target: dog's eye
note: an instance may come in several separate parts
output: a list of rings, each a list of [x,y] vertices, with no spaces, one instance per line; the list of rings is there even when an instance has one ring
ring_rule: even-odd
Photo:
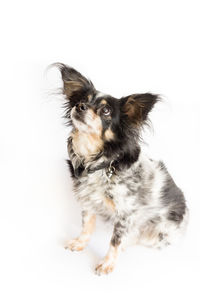
[[[109,107],[108,106],[104,106],[101,110],[102,113],[107,116],[110,115],[111,111]]]

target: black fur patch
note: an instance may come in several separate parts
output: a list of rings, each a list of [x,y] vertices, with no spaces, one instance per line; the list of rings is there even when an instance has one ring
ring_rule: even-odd
[[[67,162],[70,172],[72,178],[76,177],[75,176],[74,169],[72,164],[70,160],[67,160]]]

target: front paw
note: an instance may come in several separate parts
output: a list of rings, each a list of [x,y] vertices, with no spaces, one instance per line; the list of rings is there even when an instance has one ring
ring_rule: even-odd
[[[86,243],[77,238],[78,239],[75,239],[68,241],[66,247],[65,245],[65,249],[68,249],[72,251],[81,251],[85,248],[86,244]]]
[[[114,266],[115,266],[113,262],[109,262],[109,261],[104,260],[99,264],[97,265],[95,269],[95,273],[98,275],[108,274],[112,272],[114,268]]]

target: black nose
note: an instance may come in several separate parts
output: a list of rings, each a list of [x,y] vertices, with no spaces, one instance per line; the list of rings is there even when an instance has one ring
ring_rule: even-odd
[[[87,107],[84,103],[80,103],[76,105],[76,111],[79,112],[84,111],[88,108]]]

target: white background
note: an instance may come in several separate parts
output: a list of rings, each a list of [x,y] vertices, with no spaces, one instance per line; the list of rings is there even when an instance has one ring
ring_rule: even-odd
[[[199,299],[200,237],[199,157],[200,103],[199,82],[200,58],[199,30],[200,26],[198,1],[116,1],[22,1],[5,1],[1,10],[0,24],[1,32],[0,61],[1,90],[0,105],[0,241],[1,299],[171,299]],[[182,245],[161,251],[152,250],[140,247],[131,248],[121,255],[116,270],[110,276],[98,277],[93,272],[95,266],[106,253],[112,229],[99,221],[97,229],[88,247],[81,253],[70,253],[64,249],[65,242],[79,233],[81,224],[80,209],[73,196],[71,182],[65,161],[67,157],[66,142],[69,130],[63,126],[61,97],[55,93],[61,85],[59,73],[55,69],[45,73],[45,68],[50,64],[58,61],[66,63],[76,68],[91,79],[98,90],[120,97],[133,93],[150,91],[161,94],[164,101],[157,106],[151,115],[154,131],[145,131],[144,140],[149,144],[143,146],[151,156],[162,158],[177,183],[184,191],[190,211],[190,221],[187,234]]]

